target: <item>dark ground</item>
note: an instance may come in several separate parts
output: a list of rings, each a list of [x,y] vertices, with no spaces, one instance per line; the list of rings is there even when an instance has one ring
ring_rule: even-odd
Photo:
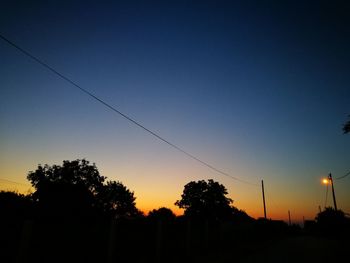
[[[295,263],[296,262],[300,263],[307,262],[316,262],[320,263],[327,262],[346,262],[350,245],[349,239],[344,241],[319,237],[305,236],[299,236],[297,237],[292,237],[282,238],[266,244],[260,249],[242,259],[238,262],[242,263],[261,262],[282,262],[286,263],[291,262]]]
[[[338,237],[327,237],[318,233],[308,233],[299,228],[291,228],[281,223],[275,224],[267,222],[261,224],[257,222],[244,224],[210,222],[202,221],[196,222],[184,220],[177,220],[171,223],[162,223],[143,219],[136,221],[121,221],[101,220],[88,222],[71,220],[67,222],[46,220],[19,222],[2,222],[0,258],[0,263],[79,262],[107,262],[137,262],[141,263],[156,262],[176,262],[225,263],[233,262],[244,263],[257,262],[261,263],[268,262],[296,262],[300,263],[307,262],[345,262],[348,257],[347,252],[350,247],[350,239],[345,235]]]

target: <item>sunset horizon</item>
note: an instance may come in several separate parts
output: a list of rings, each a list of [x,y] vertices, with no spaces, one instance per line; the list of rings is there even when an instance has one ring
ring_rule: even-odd
[[[149,2],[127,1],[105,2],[63,1],[45,2],[5,1],[0,11],[0,80],[2,104],[0,108],[0,137],[0,190],[24,193],[35,192],[25,177],[39,165],[61,165],[64,160],[85,159],[96,165],[100,173],[109,180],[122,182],[136,196],[136,207],[145,213],[161,207],[168,207],[178,216],[185,211],[175,206],[188,182],[213,179],[226,187],[233,206],[244,211],[255,219],[264,217],[261,183],[264,180],[267,215],[267,219],[288,221],[290,216],[293,223],[301,224],[305,220],[314,220],[319,211],[334,206],[330,187],[320,181],[331,173],[334,178],[334,188],[339,210],[350,213],[350,176],[344,177],[350,170],[350,134],[344,134],[342,128],[349,119],[349,86],[350,52],[348,6],[337,3],[300,2],[288,1],[282,3],[253,1],[153,1]]]

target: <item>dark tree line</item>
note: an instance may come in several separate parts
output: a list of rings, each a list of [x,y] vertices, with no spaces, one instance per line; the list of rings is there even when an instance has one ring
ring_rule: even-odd
[[[87,160],[64,161],[62,165],[39,165],[35,171],[29,172],[27,177],[35,189],[34,193],[29,195],[0,191],[0,224],[5,226],[0,237],[0,245],[3,249],[1,262],[48,262],[68,262],[182,262],[185,254],[187,262],[237,262],[236,254],[241,251],[241,259],[246,256],[245,249],[253,243],[260,248],[265,241],[292,234],[299,233],[300,228],[296,226],[288,226],[285,222],[277,220],[253,219],[243,211],[233,206],[233,200],[228,197],[227,189],[221,184],[212,180],[192,181],[185,185],[181,197],[175,204],[184,210],[184,216],[176,216],[169,208],[163,207],[150,211],[146,218],[136,207],[134,193],[120,182],[108,180],[100,174],[95,164],[90,164]],[[327,209],[317,215],[313,228],[308,232],[336,237],[346,237],[350,234],[349,221],[340,210]],[[218,261],[216,257],[224,251],[228,252],[224,261]]]
[[[25,217],[31,216],[74,217],[85,217],[101,215],[117,218],[128,218],[141,216],[143,213],[136,208],[135,197],[131,191],[119,181],[107,181],[105,177],[100,174],[95,164],[90,164],[88,160],[63,161],[63,165],[39,165],[35,171],[29,171],[27,178],[36,190],[31,194],[26,196],[12,192],[0,192],[1,210],[9,215]]]
[[[34,193],[27,195],[18,194],[13,192],[0,192],[0,211],[2,215],[23,218],[31,216],[49,216],[58,218],[66,216],[73,217],[79,217],[102,216],[114,218],[141,218],[143,214],[136,206],[134,193],[120,182],[108,180],[100,174],[95,164],[84,159],[71,161],[63,161],[63,165],[38,165],[37,169],[28,173],[27,178],[35,189]],[[227,220],[239,222],[250,222],[254,220],[242,210],[232,206],[233,200],[227,197],[228,193],[224,185],[211,180],[192,181],[185,185],[180,199],[176,201],[175,205],[184,210],[184,217],[189,218],[211,220]],[[162,207],[151,211],[148,216],[151,219],[160,219],[164,221],[170,221],[177,217],[169,208]],[[345,218],[345,214],[340,211],[333,212],[328,210],[317,215],[316,220],[320,225],[341,218]]]
[[[64,161],[62,165],[38,165],[37,169],[28,173],[27,178],[34,188],[34,192],[28,195],[24,195],[13,192],[0,192],[0,223],[8,227],[0,236],[0,245],[6,249],[5,262],[37,262],[46,262],[48,257],[55,254],[55,262],[75,261],[82,262],[113,262],[112,258],[116,258],[122,262],[154,262],[155,258],[168,257],[178,250],[183,249],[191,250],[190,254],[197,253],[195,248],[214,242],[219,236],[220,229],[218,226],[221,220],[230,220],[235,215],[240,215],[244,218],[250,218],[245,213],[233,207],[231,198],[226,197],[227,191],[224,186],[212,180],[191,182],[186,185],[182,197],[175,203],[185,210],[185,215],[177,217],[169,208],[163,207],[150,211],[146,218],[136,207],[135,197],[133,192],[120,182],[109,180],[100,174],[96,166],[84,160]],[[135,254],[135,248],[141,252]]]
[[[134,193],[120,182],[108,180],[100,174],[95,164],[84,159],[78,160],[71,161],[64,160],[62,165],[38,165],[37,169],[28,173],[27,178],[35,190],[32,194],[26,196],[18,194],[2,192],[1,203],[5,198],[9,202],[17,203],[12,207],[27,207],[21,210],[23,215],[36,214],[34,215],[57,217],[67,216],[74,217],[87,217],[97,215],[102,215],[114,218],[133,218],[142,216],[142,212],[137,209],[136,206]],[[212,180],[206,181],[202,180],[196,182],[192,181],[185,185],[181,199],[176,201],[176,205],[184,210],[184,217],[212,219],[218,220],[234,218],[244,220],[252,219],[244,212],[232,206],[233,200],[227,197],[227,189],[221,184]],[[175,218],[175,214],[169,209],[165,207],[153,210],[149,214],[149,218],[160,218],[165,220]],[[5,210],[10,211],[9,204]]]
[[[64,161],[62,166],[56,165],[51,166],[47,165],[43,166],[39,165],[37,169],[33,172],[29,172],[27,178],[35,189],[35,191],[32,195],[33,200],[38,203],[40,211],[45,213],[57,215],[64,214],[76,216],[84,216],[102,213],[115,217],[134,217],[142,214],[136,207],[134,193],[132,192],[120,182],[116,181],[106,181],[106,177],[101,176],[95,164],[90,164],[88,160],[84,160]]]

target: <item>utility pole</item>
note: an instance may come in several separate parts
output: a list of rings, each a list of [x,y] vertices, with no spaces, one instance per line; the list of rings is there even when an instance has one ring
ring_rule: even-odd
[[[328,178],[331,183],[332,188],[333,200],[334,206],[334,208],[337,212],[337,207],[334,188],[333,181],[333,179],[331,174],[330,172]]]
[[[289,226],[291,226],[291,219],[290,210],[288,210]]]
[[[262,179],[262,193],[263,199],[264,213],[264,217],[266,220],[266,207],[265,200],[264,187],[264,183]]]

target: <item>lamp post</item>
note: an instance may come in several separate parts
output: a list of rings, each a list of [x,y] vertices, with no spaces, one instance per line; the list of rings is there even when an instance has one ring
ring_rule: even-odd
[[[330,172],[328,178],[331,183],[332,191],[333,199],[334,207],[334,208],[337,212],[337,207],[335,195],[333,180],[331,173]]]
[[[330,183],[332,188],[332,192],[333,200],[334,208],[337,212],[337,207],[335,193],[334,187],[333,180],[331,173],[329,173],[328,178],[326,178],[322,179],[322,183],[327,185],[328,184]]]

